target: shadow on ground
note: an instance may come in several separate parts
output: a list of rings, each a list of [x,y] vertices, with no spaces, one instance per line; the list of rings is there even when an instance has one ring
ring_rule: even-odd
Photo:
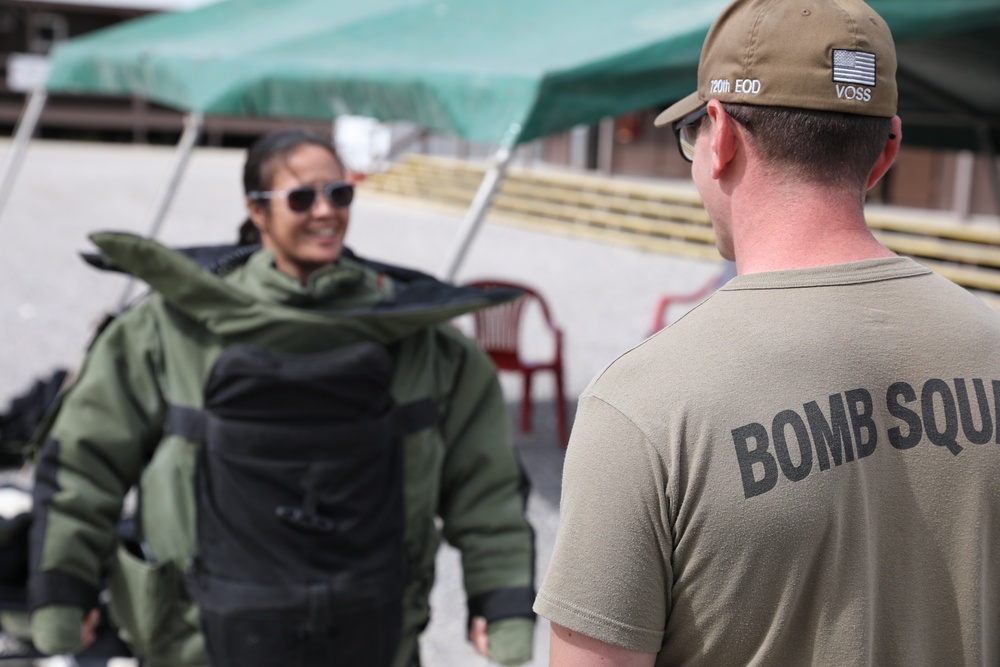
[[[555,408],[554,401],[536,401],[533,405],[533,420],[531,432],[524,433],[518,428],[520,407],[519,403],[508,403],[508,411],[512,424],[515,449],[530,481],[534,492],[557,508],[560,500],[562,467],[566,450],[558,441]],[[576,409],[576,401],[567,401],[567,423],[572,424]]]

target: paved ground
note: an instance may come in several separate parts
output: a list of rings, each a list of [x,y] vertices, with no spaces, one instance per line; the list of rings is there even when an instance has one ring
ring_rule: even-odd
[[[12,197],[0,217],[0,409],[35,378],[78,361],[92,325],[102,311],[116,305],[125,286],[124,279],[90,270],[76,255],[89,247],[85,237],[92,231],[114,229],[145,233],[147,212],[171,164],[171,150],[146,147],[37,142],[30,149]],[[458,282],[484,277],[514,279],[534,286],[545,295],[566,336],[567,394],[574,399],[607,362],[644,338],[659,293],[694,290],[720,269],[713,263],[652,254],[487,222],[457,276]],[[443,262],[460,220],[454,215],[362,192],[354,206],[348,243],[358,254],[436,272]],[[243,217],[240,187],[242,151],[199,149],[193,158],[160,236],[165,243],[183,245],[231,242]],[[551,383],[545,377],[536,388],[538,414],[532,434],[518,434],[516,446],[535,488],[529,500],[529,516],[536,530],[539,581],[549,560],[557,522],[562,450],[556,445]],[[424,637],[423,654],[426,667],[477,667],[489,664],[476,656],[463,639],[465,616],[457,554],[446,548],[438,560],[438,583],[433,596],[434,618]],[[535,667],[547,664],[548,628],[541,621],[536,638]],[[536,324],[530,328],[532,352],[542,355],[550,344]],[[510,402],[515,405],[520,387],[513,378],[503,379]],[[0,161],[10,146],[0,141]]]

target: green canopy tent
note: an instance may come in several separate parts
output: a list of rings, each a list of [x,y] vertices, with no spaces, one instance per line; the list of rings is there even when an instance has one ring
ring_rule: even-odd
[[[328,119],[347,114],[406,121],[469,140],[495,144],[498,150],[440,274],[453,277],[517,144],[638,109],[667,104],[693,90],[702,39],[727,0],[618,0],[612,3],[583,0],[371,0],[353,4],[338,0],[225,0],[196,10],[139,19],[62,43],[55,51],[46,87],[30,98],[0,183],[0,207],[16,168],[21,144],[33,131],[47,92],[133,95],[190,112],[173,173],[154,211],[154,230],[200,131],[201,117],[212,114]],[[912,139],[936,145],[980,149],[991,154],[1000,136],[1000,42],[1000,0],[869,0],[891,25],[900,49],[901,111],[911,140],[908,110],[920,117]]]

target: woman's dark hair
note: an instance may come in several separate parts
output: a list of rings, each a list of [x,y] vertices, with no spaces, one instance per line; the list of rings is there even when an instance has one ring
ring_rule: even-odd
[[[250,218],[247,218],[241,225],[238,230],[237,241],[237,245],[241,246],[254,245],[259,245],[261,242],[261,235],[259,230]]]
[[[304,145],[315,145],[328,151],[342,169],[344,166],[332,144],[316,133],[309,130],[295,128],[277,130],[264,135],[255,141],[248,150],[244,168],[243,179],[244,193],[270,190],[276,163],[296,149]]]

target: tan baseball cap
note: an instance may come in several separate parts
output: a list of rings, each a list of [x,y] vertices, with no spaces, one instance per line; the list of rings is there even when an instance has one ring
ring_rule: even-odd
[[[655,120],[656,127],[674,123],[713,99],[724,102],[830,111],[880,117],[893,117],[897,109],[896,55],[892,36],[884,20],[862,0],[733,0],[715,20],[704,43],[699,64],[697,91],[663,111]]]

